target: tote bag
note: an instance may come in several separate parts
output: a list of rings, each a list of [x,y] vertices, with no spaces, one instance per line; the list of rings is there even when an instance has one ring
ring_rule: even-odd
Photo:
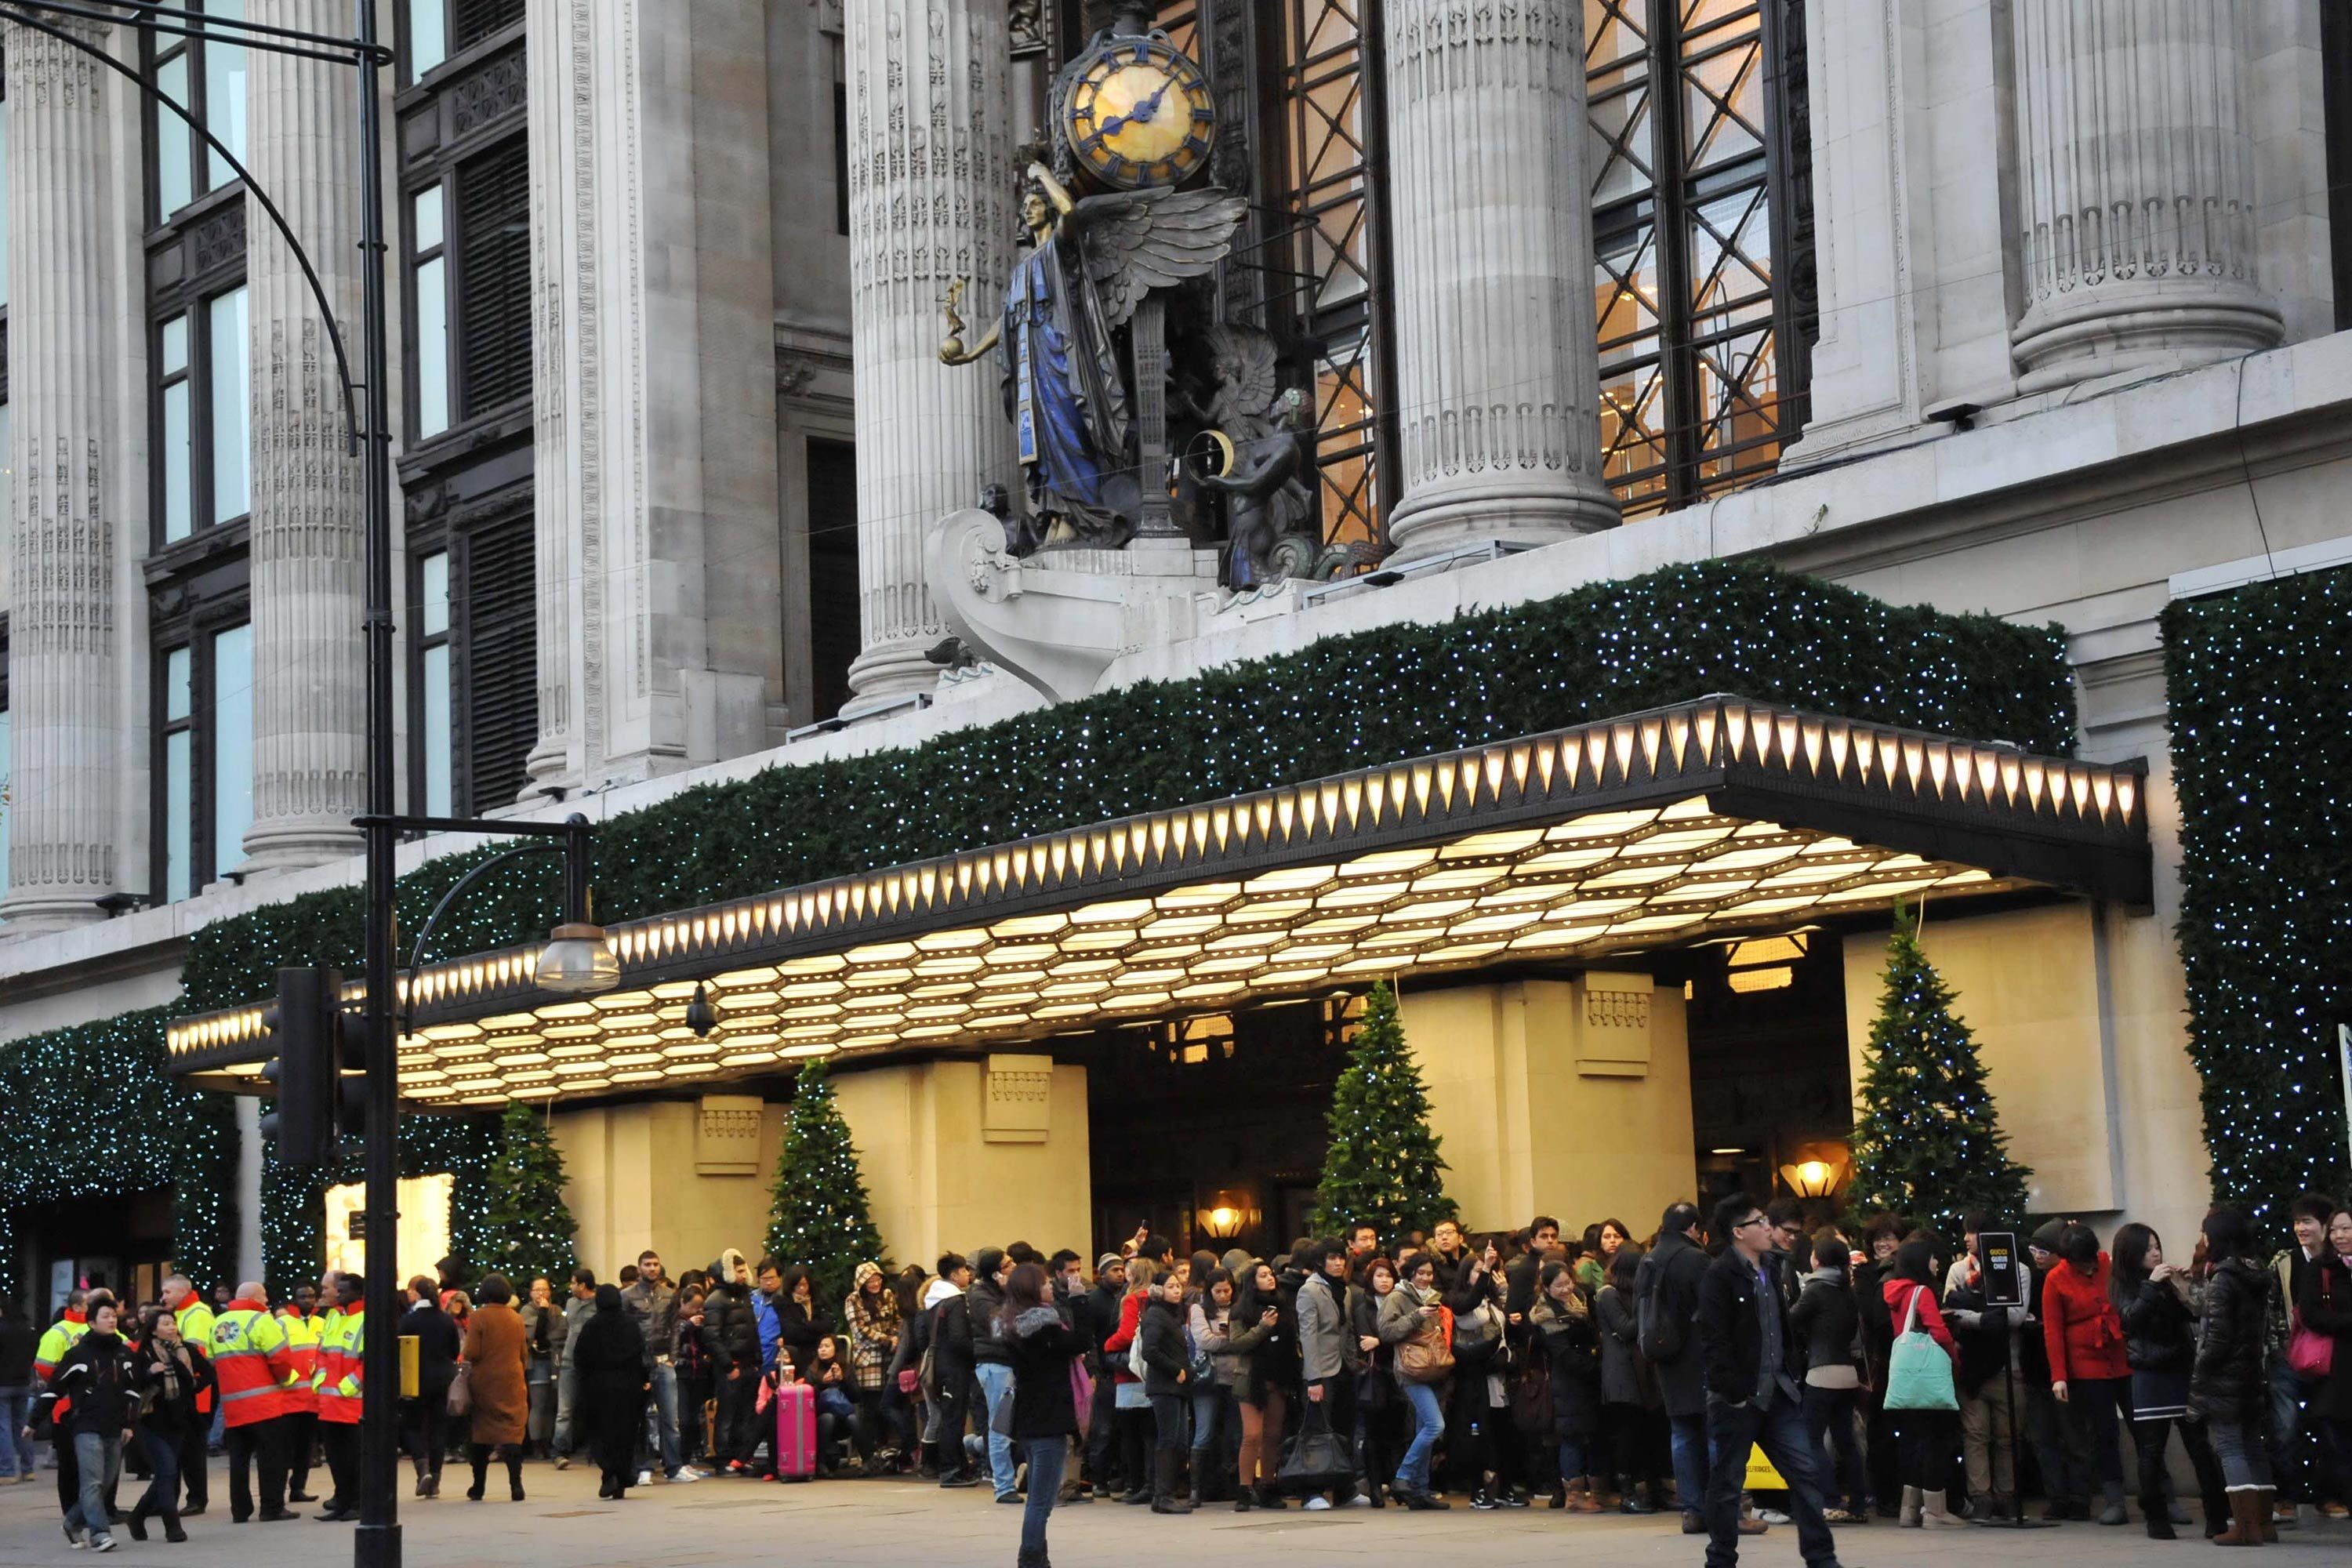
[[[453,1417],[468,1415],[472,1403],[469,1383],[469,1365],[461,1362],[457,1368],[446,1397],[446,1409],[447,1415]]]
[[[1916,1287],[1911,1295],[1902,1331],[1893,1343],[1884,1407],[1889,1410],[1958,1410],[1951,1359],[1931,1335],[1917,1326],[1917,1305],[1925,1287]]]
[[[2307,1380],[2321,1380],[2332,1375],[2336,1345],[2334,1337],[2310,1328],[2304,1323],[2298,1310],[2292,1315],[2293,1326],[2287,1348],[2287,1360],[2295,1375]],[[2323,1268],[2318,1279],[2322,1301],[2333,1310],[2331,1272]]]

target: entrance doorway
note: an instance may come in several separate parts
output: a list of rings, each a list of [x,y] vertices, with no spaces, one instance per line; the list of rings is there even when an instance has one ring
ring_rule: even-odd
[[[1082,1048],[1088,1073],[1095,1252],[1115,1250],[1142,1226],[1182,1250],[1241,1248],[1266,1257],[1304,1233],[1323,1161],[1331,1094],[1364,999],[1349,996],[1275,1005],[1243,1012],[1097,1030]]]
[[[134,1304],[156,1299],[171,1261],[173,1236],[172,1193],[166,1188],[125,1195],[84,1197],[31,1205],[18,1216],[17,1226],[29,1266],[23,1275],[23,1303],[46,1326],[73,1288],[103,1286]]]
[[[1787,1190],[1780,1171],[1814,1158],[1834,1166],[1843,1158],[1853,1123],[1842,949],[1836,934],[1817,931],[1695,950],[1688,953],[1686,1012],[1698,1198],[1703,1213],[1718,1198],[1741,1191],[1760,1203]]]

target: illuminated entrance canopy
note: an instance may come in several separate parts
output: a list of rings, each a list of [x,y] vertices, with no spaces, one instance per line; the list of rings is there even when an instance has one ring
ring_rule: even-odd
[[[604,995],[562,999],[533,988],[534,947],[520,947],[427,966],[415,981],[415,1030],[399,1042],[401,1094],[424,1105],[473,1106],[758,1075],[807,1056],[1025,1040],[1115,1020],[1229,1008],[1400,975],[1523,962],[1582,963],[1882,908],[1896,898],[2054,890],[2145,907],[2151,897],[2143,775],[2138,767],[2091,764],[1718,696],[1660,710],[812,884],[610,928],[622,980]],[[258,1004],[173,1023],[168,1033],[173,1070],[255,1090],[264,1048]],[[718,1026],[698,1037],[685,1020],[697,984],[706,985]]]

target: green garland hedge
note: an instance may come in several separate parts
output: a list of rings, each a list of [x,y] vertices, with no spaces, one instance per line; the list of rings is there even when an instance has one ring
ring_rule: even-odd
[[[2169,605],[2163,617],[2174,784],[2181,813],[2182,891],[2178,930],[2187,975],[2191,1055],[2201,1075],[2204,1125],[2216,1200],[2243,1205],[2276,1231],[2284,1204],[2304,1189],[2343,1194],[2352,1182],[2333,1026],[2352,1016],[2352,817],[2344,809],[2345,783],[2352,778],[2352,569],[2306,574]]]
[[[1435,624],[1396,624],[1179,681],[1145,683],[937,739],[918,748],[770,769],[738,784],[701,786],[601,825],[597,844],[599,914],[625,920],[1188,802],[1200,801],[1724,691],[1853,717],[2071,754],[2075,732],[2074,692],[2058,630],[1885,604],[1855,591],[1757,566],[1707,562]],[[202,1011],[261,996],[283,962],[357,964],[362,928],[359,889],[320,892],[211,924],[193,935],[183,974],[184,1008]],[[488,879],[445,922],[441,954],[517,944],[544,929],[557,900],[556,867],[535,857]],[[277,1174],[265,1207],[271,1276],[291,1278],[318,1255],[316,1190]],[[446,1160],[464,1184],[478,1179],[488,1143],[457,1136],[448,1119],[413,1119],[410,1160]],[[436,859],[400,882],[400,921],[409,931],[486,850]]]

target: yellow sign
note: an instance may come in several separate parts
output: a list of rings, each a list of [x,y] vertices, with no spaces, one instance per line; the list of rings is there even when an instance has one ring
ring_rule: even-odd
[[[1770,1463],[1760,1447],[1751,1447],[1748,1454],[1744,1485],[1747,1490],[1784,1491],[1788,1485]]]

